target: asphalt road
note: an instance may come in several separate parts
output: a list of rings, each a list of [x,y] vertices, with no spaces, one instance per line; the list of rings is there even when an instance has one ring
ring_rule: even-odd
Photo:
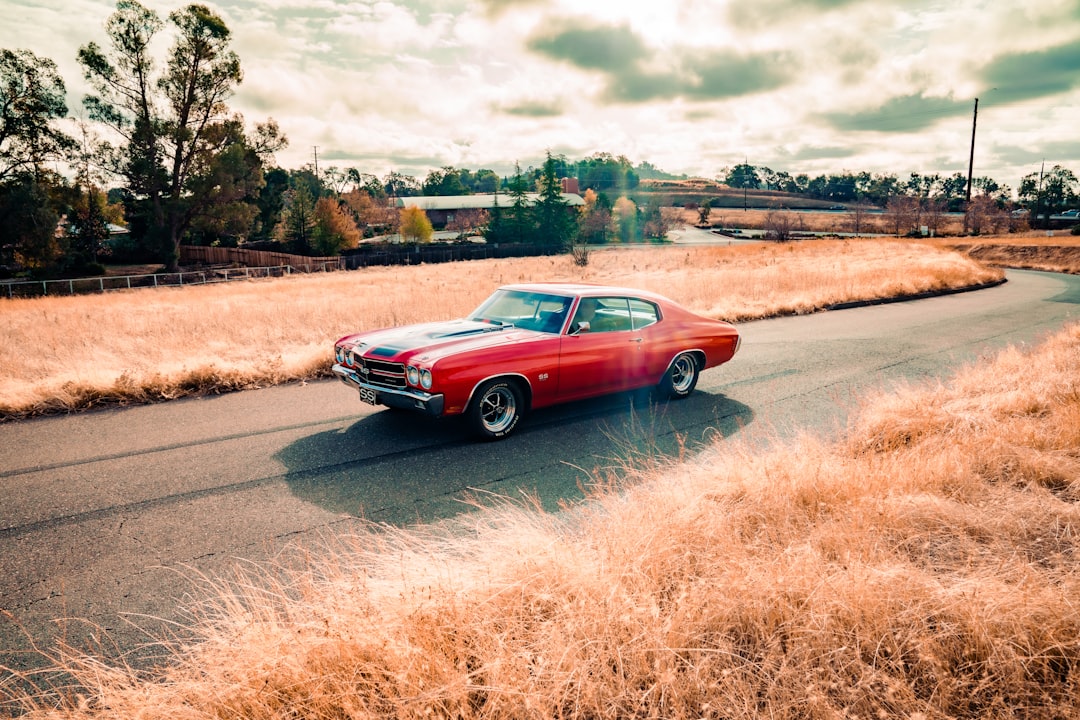
[[[47,647],[59,637],[81,646],[97,641],[104,654],[128,652],[134,664],[153,662],[146,635],[181,630],[188,609],[203,591],[191,578],[228,574],[237,563],[275,558],[287,548],[316,546],[355,527],[358,518],[395,525],[427,522],[469,511],[468,497],[535,493],[548,509],[579,498],[598,473],[638,454],[665,453],[740,434],[764,442],[802,427],[837,432],[860,393],[893,382],[948,376],[956,367],[1010,344],[1035,343],[1078,315],[1080,278],[1012,271],[1009,283],[993,289],[938,298],[742,324],[743,349],[730,364],[704,373],[696,393],[687,400],[652,408],[623,395],[536,412],[510,440],[489,444],[474,444],[458,422],[434,421],[399,412],[366,408],[342,383],[325,381],[156,405],[0,424],[0,609],[0,665],[23,669],[42,663],[32,646]]]

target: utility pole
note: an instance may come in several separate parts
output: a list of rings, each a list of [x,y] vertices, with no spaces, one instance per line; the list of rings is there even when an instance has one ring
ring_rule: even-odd
[[[743,206],[744,212],[747,211],[747,185],[748,179],[747,175],[748,163],[748,159],[744,158],[744,164],[742,170],[743,201]]]
[[[1042,208],[1042,204],[1043,192],[1042,187],[1045,168],[1045,158],[1041,164],[1036,198],[1035,213],[1033,218],[1035,223],[1038,224],[1038,217],[1039,213]],[[1049,225],[1049,220],[1047,217],[1047,225]]]
[[[978,103],[979,99],[975,97],[974,104],[972,131],[968,173],[966,195],[966,202],[970,204],[971,198],[974,152]]]
[[[314,153],[314,172],[317,180],[318,176],[318,158],[317,153],[319,147],[315,146],[313,147]]]
[[[978,98],[975,98],[972,128],[972,133],[970,150],[965,202],[964,208],[963,231],[967,235],[969,219],[971,199],[973,167],[976,122],[977,116]]]

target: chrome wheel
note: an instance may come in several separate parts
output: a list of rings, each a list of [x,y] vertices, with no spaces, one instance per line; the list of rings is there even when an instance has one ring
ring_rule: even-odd
[[[672,390],[678,394],[684,394],[689,392],[696,383],[697,369],[696,362],[688,355],[685,354],[678,357],[675,361],[672,367]]]
[[[696,359],[689,353],[683,353],[676,357],[672,363],[660,387],[662,394],[670,398],[683,398],[688,396],[696,386],[699,376],[699,369]]]
[[[516,416],[517,409],[516,400],[509,388],[499,387],[489,391],[480,399],[480,411],[485,430],[494,434],[502,432],[512,423]]]
[[[490,381],[480,388],[475,397],[470,412],[474,427],[480,436],[490,440],[505,437],[513,431],[522,416],[523,407],[520,392],[512,382],[504,380]]]

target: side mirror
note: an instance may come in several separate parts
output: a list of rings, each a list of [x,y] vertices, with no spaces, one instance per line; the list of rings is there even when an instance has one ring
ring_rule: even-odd
[[[589,332],[590,328],[590,321],[580,321],[576,323],[571,335],[577,335],[585,332]]]

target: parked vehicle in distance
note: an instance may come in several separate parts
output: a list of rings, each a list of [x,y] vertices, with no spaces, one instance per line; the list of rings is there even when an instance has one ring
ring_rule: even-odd
[[[463,415],[483,440],[509,436],[529,410],[621,391],[652,387],[664,398],[684,398],[694,390],[702,370],[728,362],[740,348],[740,337],[735,327],[726,322],[702,317],[657,294],[633,289],[588,284],[536,283],[503,286],[464,319],[404,326],[349,335],[336,341],[334,373],[346,384],[358,390],[362,402],[412,410],[438,417]]]

